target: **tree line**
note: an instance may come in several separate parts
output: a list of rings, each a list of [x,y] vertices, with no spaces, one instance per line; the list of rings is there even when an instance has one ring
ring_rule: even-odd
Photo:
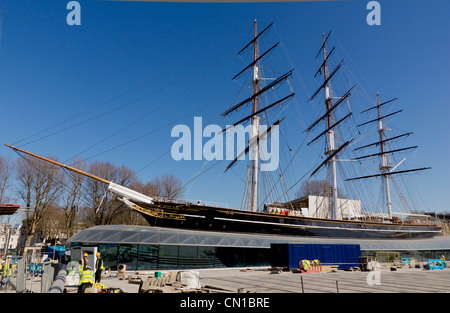
[[[15,160],[0,155],[0,204],[19,201],[25,216],[22,226],[26,232],[25,246],[29,246],[34,236],[52,239],[58,238],[65,239],[69,238],[81,229],[99,225],[121,224],[148,225],[144,218],[138,213],[128,208],[114,195],[107,191],[108,185],[104,183],[30,156],[22,155]],[[79,159],[69,165],[78,169],[137,191],[152,197],[162,197],[170,199],[183,197],[182,181],[172,174],[166,174],[155,178],[147,182],[142,182],[133,170],[125,166],[117,166],[109,162],[96,161],[90,162]],[[53,160],[58,161],[55,157],[46,157]]]

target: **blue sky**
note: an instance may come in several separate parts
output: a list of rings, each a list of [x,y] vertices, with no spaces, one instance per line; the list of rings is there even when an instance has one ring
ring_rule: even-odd
[[[0,142],[15,145],[38,154],[55,156],[61,161],[66,161],[76,155],[127,166],[139,172],[139,176],[144,182],[164,173],[173,173],[186,182],[206,164],[201,161],[174,162],[169,153],[154,161],[169,150],[175,139],[170,137],[171,127],[180,123],[192,125],[194,114],[219,125],[217,114],[223,112],[235,98],[241,87],[230,79],[243,68],[243,61],[235,55],[251,37],[254,18],[263,27],[273,21],[289,59],[279,72],[287,71],[293,63],[297,73],[291,82],[296,94],[296,102],[290,106],[291,112],[301,112],[304,125],[296,125],[297,118],[287,121],[289,127],[302,130],[313,120],[315,112],[306,101],[318,85],[313,77],[318,65],[314,58],[321,43],[322,35],[333,29],[333,41],[348,67],[356,77],[360,92],[358,112],[372,105],[378,91],[384,100],[398,97],[397,108],[405,110],[395,121],[399,130],[415,132],[406,142],[420,147],[407,157],[412,167],[431,166],[432,170],[413,177],[427,211],[448,211],[449,178],[450,172],[447,157],[450,153],[448,119],[450,112],[448,97],[449,81],[450,24],[447,17],[450,7],[449,1],[381,1],[381,26],[369,26],[366,22],[366,0],[284,3],[236,3],[218,4],[81,1],[81,26],[69,26],[66,22],[68,0],[22,1],[3,0],[0,4],[1,19],[0,56],[0,105],[2,109],[2,127]],[[227,163],[223,163],[188,185],[186,197],[226,203],[233,207],[239,207],[242,193],[242,174],[221,175]],[[299,170],[292,183],[313,165],[303,156],[297,160]],[[294,147],[299,146],[300,133],[291,132],[288,143]],[[15,156],[8,148],[1,146],[0,154]],[[38,133],[55,125],[59,125],[46,132]],[[148,133],[139,140],[134,138]],[[364,98],[365,92],[371,99]]]

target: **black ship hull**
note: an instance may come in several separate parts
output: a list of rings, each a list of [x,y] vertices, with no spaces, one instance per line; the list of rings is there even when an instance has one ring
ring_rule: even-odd
[[[441,235],[441,227],[436,225],[414,225],[398,223],[384,223],[325,219],[291,216],[261,212],[255,212],[182,203],[164,202],[156,202],[152,205],[139,203],[133,208],[144,216],[150,226],[226,232],[238,232],[260,234],[269,234],[316,237],[349,238],[367,238],[380,239],[393,238],[397,239],[426,238]]]

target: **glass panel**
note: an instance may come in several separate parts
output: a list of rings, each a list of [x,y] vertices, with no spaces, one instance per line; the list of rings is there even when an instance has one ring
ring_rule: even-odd
[[[253,266],[257,266],[259,265],[260,253],[260,249],[254,248],[250,248],[248,249],[244,249],[244,259],[243,266],[249,267]]]
[[[258,266],[271,266],[271,253],[270,249],[257,249],[260,250],[260,257]]]
[[[107,272],[108,269],[114,270],[113,271],[117,270],[118,263],[117,262],[117,257],[118,245],[116,244],[99,244],[99,252],[100,252],[103,259],[104,264],[104,268]]]
[[[199,267],[202,268],[211,268],[215,267],[215,255],[216,249],[217,248],[213,247],[200,246],[198,249]]]
[[[174,269],[178,268],[178,248],[180,248],[176,245],[160,245],[159,247],[158,268],[159,269]]]
[[[242,252],[242,248],[217,247],[216,254],[216,259],[215,261],[216,267],[232,267],[243,266],[244,256]]]
[[[240,267],[244,267],[245,265],[246,253],[244,248],[230,248],[232,257],[230,261],[232,262],[232,265],[230,266]]]
[[[120,244],[119,246],[117,259],[118,263],[119,264],[123,264],[127,265],[126,271],[127,270],[136,270],[137,268],[137,259],[138,255],[137,250],[137,245],[124,244]]]
[[[139,245],[138,248],[138,264],[137,269],[140,270],[144,270],[157,269],[158,255],[158,246],[156,245]]]
[[[248,248],[217,247],[214,262],[214,267],[239,267],[262,266],[270,266],[271,262],[270,249]]]
[[[198,250],[197,246],[179,246],[178,268],[181,269],[190,269],[199,268]]]

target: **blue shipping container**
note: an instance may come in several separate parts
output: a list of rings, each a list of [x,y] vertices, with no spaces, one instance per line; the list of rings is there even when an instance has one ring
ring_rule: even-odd
[[[299,263],[303,260],[319,260],[324,265],[338,265],[338,269],[344,269],[348,267],[355,267],[359,266],[359,258],[361,255],[360,245],[348,244],[271,244],[272,267],[280,267],[289,268],[290,271],[294,268],[299,268]]]

